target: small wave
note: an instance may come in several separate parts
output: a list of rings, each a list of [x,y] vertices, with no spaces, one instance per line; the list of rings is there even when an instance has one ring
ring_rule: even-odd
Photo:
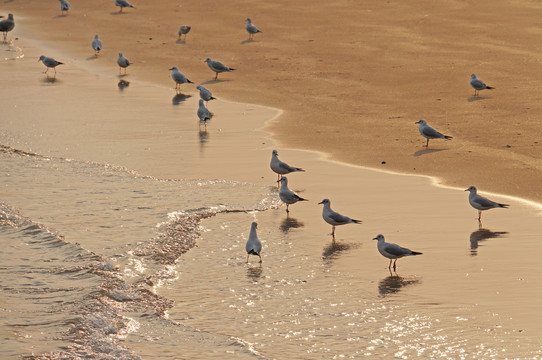
[[[22,49],[15,45],[14,45],[13,41],[11,41],[7,43],[0,43],[0,49],[2,56],[1,54],[0,60],[7,61],[12,60],[16,60],[24,58],[24,54],[22,50]]]

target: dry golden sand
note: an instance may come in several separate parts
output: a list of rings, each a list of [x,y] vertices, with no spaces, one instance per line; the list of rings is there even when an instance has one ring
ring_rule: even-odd
[[[447,184],[461,187],[476,184],[479,188],[542,201],[539,183],[542,167],[540,160],[542,138],[539,124],[541,79],[537,76],[540,67],[542,26],[539,21],[542,5],[534,1],[495,2],[490,0],[437,2],[431,1],[236,1],[132,1],[135,7],[120,15],[112,0],[73,1],[69,16],[60,16],[59,4],[39,1],[11,2],[3,5],[3,11],[15,13],[16,27],[11,36],[38,35],[51,46],[66,41],[72,52],[85,60],[93,54],[89,44],[97,32],[105,45],[99,60],[91,63],[116,73],[116,54],[121,50],[134,64],[129,70],[131,77],[171,85],[168,68],[177,65],[195,84],[207,82],[217,97],[281,108],[286,112],[269,127],[283,146],[324,151],[341,161],[378,168],[438,176]],[[454,137],[453,142],[431,141],[429,151],[424,151],[425,140],[418,133],[415,122],[422,117],[440,131]],[[217,83],[203,60],[209,56],[237,69],[234,73],[221,74]],[[474,98],[468,81],[473,72],[496,90],[482,91],[480,97]],[[250,16],[263,33],[255,35],[255,42],[248,42],[243,20]],[[185,42],[177,42],[177,31],[182,23],[193,26]],[[81,60],[58,54],[48,54],[65,62]]]

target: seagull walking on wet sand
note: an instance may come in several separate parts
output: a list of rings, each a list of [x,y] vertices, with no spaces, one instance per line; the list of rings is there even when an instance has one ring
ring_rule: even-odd
[[[340,214],[332,210],[330,206],[330,199],[324,199],[317,204],[324,204],[323,209],[322,216],[325,221],[332,226],[332,232],[331,234],[334,240],[335,234],[335,227],[341,225],[349,224],[350,223],[354,223],[358,224],[363,221],[353,219],[349,217]]]
[[[188,79],[187,78],[184,74],[179,71],[177,67],[171,67],[173,68],[168,69],[172,71],[171,74],[172,79],[175,81],[176,85],[175,89],[180,91],[180,86],[185,83],[194,83]]]
[[[206,124],[206,122],[212,118],[213,114],[205,107],[203,98],[202,100],[201,98],[199,101],[199,106],[197,111],[197,115],[200,121]]]
[[[119,66],[119,74],[123,73],[122,72],[122,69],[124,69],[124,74],[126,74],[126,68],[131,65],[130,61],[125,57],[124,57],[122,52],[119,52],[117,63]]]
[[[257,230],[257,224],[256,222],[252,222],[249,237],[246,244],[247,260],[246,262],[248,263],[249,257],[251,255],[257,255],[260,259],[260,263],[262,262],[261,253],[262,245],[259,239],[258,238],[256,228]]]
[[[247,40],[253,40],[253,38],[254,34],[258,33],[262,33],[261,32],[256,26],[252,24],[251,19],[252,18],[247,18],[246,21],[246,26],[245,28],[249,35],[249,39]]]
[[[15,25],[14,21],[13,14],[8,14],[8,18],[1,21],[0,22],[0,30],[3,34],[4,42],[6,42],[7,38],[7,33],[13,29]]]
[[[115,6],[121,7],[120,8],[119,12],[122,12],[124,7],[136,8],[130,4],[127,0],[115,0]]]
[[[421,135],[425,137],[427,140],[427,144],[424,146],[428,148],[429,140],[432,139],[442,139],[449,140],[453,138],[450,136],[444,135],[433,128],[427,124],[426,120],[422,119],[421,119],[415,124],[419,124],[418,129]]]
[[[52,58],[41,55],[38,61],[42,61],[45,66],[46,66],[46,71],[44,72],[46,75],[49,69],[49,68],[53,68],[55,72],[55,76],[56,74],[56,66],[63,64],[63,63],[56,60]]]
[[[60,7],[62,15],[67,15],[67,14],[70,9],[70,3],[66,0],[59,0],[60,2]],[[63,13],[66,12],[66,14]]]
[[[470,191],[469,196],[469,204],[478,211],[478,220],[481,224],[481,213],[486,210],[494,208],[506,208],[510,206],[507,204],[503,204],[492,201],[482,196],[477,194],[477,188],[472,185],[464,191]]]
[[[289,212],[289,208],[288,208],[290,204],[294,204],[299,201],[308,201],[308,200],[300,197],[291,190],[288,188],[287,183],[288,185],[288,180],[286,176],[281,176],[283,177],[279,180],[281,184],[279,191],[279,196],[280,198],[287,206],[286,212],[288,213]]]
[[[185,36],[184,39],[186,42],[186,37],[189,32],[190,32],[191,28],[191,26],[183,25],[179,28],[178,34],[179,36],[179,40],[181,40],[183,34]]]
[[[379,234],[372,240],[378,240],[377,247],[381,255],[389,259],[390,259],[389,267],[387,268],[391,269],[392,262],[394,259],[393,266],[393,270],[396,271],[396,263],[397,259],[402,257],[409,256],[421,255],[423,253],[410,250],[411,249],[404,248],[396,244],[392,243],[386,243],[383,234]]]
[[[277,150],[273,150],[272,153],[272,157],[270,163],[270,167],[274,172],[278,174],[278,178],[277,181],[279,181],[282,175],[284,175],[288,174],[292,172],[304,172],[305,170],[301,168],[293,167],[285,163],[278,159],[278,154]]]
[[[199,90],[199,97],[207,103],[208,101],[216,99],[217,98],[213,97],[211,92],[206,88],[202,85],[198,85],[197,84],[196,89]]]
[[[210,69],[216,73],[215,79],[213,80],[217,80],[218,74],[224,72],[230,72],[236,70],[225,65],[218,61],[210,59],[208,56],[205,61]]]
[[[488,86],[481,80],[477,78],[478,77],[474,74],[471,74],[470,82],[471,88],[472,86],[475,90],[474,96],[478,96],[480,90],[489,89],[494,89],[494,87]]]
[[[97,57],[102,48],[102,43],[98,35],[95,35],[95,36],[91,44],[96,56]]]

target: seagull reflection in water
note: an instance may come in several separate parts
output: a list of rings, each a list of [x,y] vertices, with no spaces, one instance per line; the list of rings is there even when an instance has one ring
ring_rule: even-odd
[[[378,285],[378,289],[380,296],[384,297],[386,296],[395,294],[402,290],[405,287],[416,284],[420,282],[418,279],[408,279],[400,276],[395,273],[395,275],[390,271],[390,276],[387,277],[381,280]]]
[[[248,279],[253,281],[256,282],[261,278],[263,271],[262,263],[259,263],[259,266],[251,266],[247,267],[247,277]]]
[[[199,134],[200,152],[202,152],[203,151],[205,146],[209,140],[209,134],[206,128],[207,127],[202,128],[200,123]]]
[[[304,223],[301,222],[294,218],[288,216],[281,222],[280,226],[280,230],[284,233],[288,233],[290,229],[300,228],[304,227]]]
[[[188,95],[178,92],[177,92],[175,96],[172,99],[172,104],[175,106],[179,105],[180,103],[185,101],[193,95]]]
[[[471,255],[476,256],[477,254],[477,249],[479,246],[479,242],[482,242],[488,239],[499,238],[506,236],[509,232],[494,232],[488,229],[480,228],[470,234],[470,243]]]
[[[351,244],[334,241],[326,246],[323,250],[322,257],[325,263],[330,263],[337,259],[339,255],[345,252],[360,246],[359,244]]]

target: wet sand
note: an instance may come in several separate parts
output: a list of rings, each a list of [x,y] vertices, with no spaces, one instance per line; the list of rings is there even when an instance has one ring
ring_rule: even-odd
[[[494,200],[511,204],[510,210],[496,209],[484,213],[482,230],[478,228],[475,210],[468,205],[466,192],[461,190],[475,183],[484,196],[489,189],[503,190],[499,187],[508,177],[496,178],[490,175],[509,163],[505,156],[484,175],[487,185],[475,176],[458,189],[435,187],[435,179],[384,173],[342,163],[327,161],[322,153],[291,150],[275,144],[262,129],[284,131],[284,124],[302,131],[313,141],[320,139],[312,131],[333,133],[334,129],[308,126],[302,118],[294,120],[295,111],[285,105],[283,115],[279,109],[216,100],[208,105],[216,115],[204,131],[198,125],[196,114],[198,94],[191,89],[183,93],[188,97],[176,96],[167,71],[156,71],[158,84],[147,82],[153,71],[143,74],[136,63],[124,78],[117,76],[113,50],[97,59],[76,57],[85,48],[77,42],[73,54],[60,46],[48,49],[48,43],[25,38],[14,42],[25,52],[25,59],[2,63],[1,82],[12,86],[2,88],[1,96],[5,104],[1,132],[4,144],[30,151],[55,156],[124,166],[145,175],[161,178],[215,178],[275,186],[276,176],[268,167],[272,148],[279,148],[280,158],[294,165],[306,168],[308,172],[290,175],[290,187],[311,201],[291,206],[291,217],[304,223],[304,227],[294,233],[292,240],[315,244],[311,256],[323,257],[334,252],[329,234],[330,228],[320,217],[321,208],[315,204],[324,197],[331,198],[334,210],[364,220],[363,225],[350,225],[337,228],[337,244],[345,246],[333,258],[333,267],[376,291],[377,282],[388,276],[387,260],[379,255],[372,237],[382,232],[388,240],[424,253],[419,257],[399,260],[399,273],[421,278],[420,285],[405,288],[396,301],[414,303],[418,312],[428,304],[436,304],[436,310],[460,314],[465,307],[468,314],[486,325],[495,319],[495,326],[535,344],[542,334],[542,328],[534,315],[538,313],[542,274],[538,266],[540,206],[497,195],[490,195]],[[213,83],[213,90],[228,99],[245,100],[239,84],[249,78],[239,72],[223,76],[231,81]],[[59,67],[55,82],[41,74],[44,66],[36,62],[45,47],[48,53],[57,50],[66,64]],[[453,151],[420,151],[422,142],[413,124],[414,136],[394,143],[406,142],[420,156],[414,156],[415,161],[438,155],[438,167],[447,162],[440,155]],[[257,216],[263,234],[285,218],[284,207]],[[342,124],[335,145],[355,147],[355,141],[344,138],[348,125]],[[468,165],[462,162],[463,170],[448,178],[444,172],[439,174],[454,184],[454,177],[468,174]],[[50,21],[76,21],[76,12],[58,19],[52,10]],[[404,134],[417,117],[408,120],[396,130]],[[467,98],[460,100],[483,107],[490,98],[469,102]],[[460,146],[466,153],[468,147],[455,139],[445,146]],[[130,86],[120,91],[117,83],[122,79],[130,81]],[[323,142],[333,157],[333,140]],[[311,148],[310,144],[296,141],[296,147]],[[307,103],[303,103],[306,111],[318,112]],[[369,149],[373,155],[381,150],[376,145]],[[281,142],[288,145],[289,137],[280,135]],[[174,46],[190,45],[192,32],[185,43]],[[98,61],[108,62],[112,66],[96,65]],[[69,36],[84,37],[74,30]],[[383,159],[392,167],[395,160]],[[135,10],[122,17],[134,16]],[[274,246],[270,238],[267,246]],[[484,144],[475,146],[483,150]]]
[[[541,201],[540,130],[538,116],[541,112],[536,74],[539,67],[539,5],[526,1],[498,4],[485,0],[472,3],[449,2],[441,4],[426,1],[396,2],[322,2],[318,3],[262,2],[240,2],[232,9],[230,3],[217,1],[140,3],[120,14],[109,0],[74,5],[68,16],[61,16],[57,4],[16,2],[4,4],[4,11],[16,13],[16,27],[10,37],[38,34],[61,60],[100,68],[115,75],[117,52],[122,51],[134,64],[130,71],[133,78],[171,85],[168,68],[176,65],[195,83],[208,83],[217,96],[236,101],[261,104],[286,110],[279,120],[269,127],[283,146],[321,151],[331,154],[332,158],[354,164],[439,177],[444,184],[465,187],[472,183],[489,190]],[[432,141],[428,152],[422,147],[425,142],[413,123],[422,117],[442,132],[455,137],[451,142]],[[208,56],[239,70],[220,76],[217,82],[203,61]],[[472,72],[496,90],[482,92],[475,98],[468,82]],[[97,32],[105,43],[100,59],[94,61],[89,43]],[[248,15],[263,32],[250,42],[244,28],[244,20]],[[186,40],[179,41],[176,34],[181,23],[193,26]],[[69,46],[72,56],[62,50],[61,42]]]

